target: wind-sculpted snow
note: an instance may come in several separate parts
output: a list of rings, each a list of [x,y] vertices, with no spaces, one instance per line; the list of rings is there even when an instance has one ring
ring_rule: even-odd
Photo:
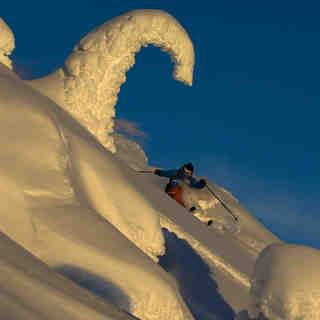
[[[7,25],[0,19],[0,144],[5,147],[0,149],[0,318],[20,320],[61,319],[132,319],[130,314],[144,320],[191,320],[201,314],[200,319],[221,319],[217,312],[222,300],[229,315],[239,311],[237,319],[248,319],[248,312],[255,318],[260,313],[272,320],[319,320],[320,282],[319,272],[320,262],[319,251],[310,248],[277,244],[263,249],[271,243],[280,243],[279,239],[265,228],[245,210],[229,192],[209,181],[208,185],[219,197],[225,206],[206,189],[184,189],[185,199],[189,206],[194,205],[199,209],[195,217],[167,195],[164,191],[167,180],[152,174],[141,174],[131,169],[151,169],[144,153],[138,145],[113,133],[114,108],[121,85],[125,80],[125,73],[134,63],[134,54],[143,46],[151,43],[168,51],[175,63],[174,78],[191,86],[194,58],[193,46],[185,31],[173,17],[158,10],[137,10],[112,20],[88,34],[77,46],[62,68],[45,78],[25,83],[9,70],[11,66],[8,56],[14,47],[14,37]],[[176,238],[174,248],[162,232],[161,225]],[[239,225],[235,225],[225,205],[239,218]],[[184,248],[183,259],[176,259],[175,251]],[[252,302],[248,311],[249,289],[252,283]],[[214,221],[210,227],[205,223],[209,218]],[[197,286],[192,285],[195,280],[201,280]]]
[[[275,244],[269,246],[261,252],[257,260],[253,277],[251,291],[252,301],[249,313],[251,317],[257,317],[261,312],[267,319],[274,320],[316,320],[320,319],[320,251],[309,247],[285,244]]]
[[[0,63],[1,63],[12,69],[12,65],[11,60],[7,57],[11,54],[15,47],[15,42],[14,35],[11,30],[2,18],[0,16]]]
[[[160,225],[158,208],[152,204],[150,192],[143,190],[136,181],[134,172],[117,159],[111,152],[107,150],[81,125],[51,100],[25,84],[6,67],[0,64],[0,109],[1,115],[0,142],[5,148],[0,149],[0,230],[39,259],[58,271],[81,285],[93,287],[111,303],[145,320],[157,320],[164,319],[173,320],[192,319],[192,316],[184,303],[172,278],[151,259],[164,253],[164,241]]]
[[[112,135],[114,125],[115,107],[120,87],[126,80],[125,73],[135,64],[135,54],[144,46],[152,44],[169,53],[175,65],[173,75],[175,79],[191,86],[193,77],[194,55],[193,45],[186,32],[176,19],[161,10],[135,10],[109,21],[92,31],[80,41],[66,61],[64,67],[49,76],[29,82],[34,87],[38,89],[55,101],[69,112],[83,124],[105,147],[114,153],[115,147]]]

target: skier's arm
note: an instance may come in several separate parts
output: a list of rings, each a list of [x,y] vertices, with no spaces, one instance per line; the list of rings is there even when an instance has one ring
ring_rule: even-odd
[[[190,177],[190,186],[195,188],[200,189],[204,188],[207,184],[207,183],[204,179],[200,179],[198,182],[194,177]]]
[[[177,176],[177,170],[175,169],[166,170],[162,170],[156,169],[155,174],[157,174],[157,175],[162,177],[173,178]]]

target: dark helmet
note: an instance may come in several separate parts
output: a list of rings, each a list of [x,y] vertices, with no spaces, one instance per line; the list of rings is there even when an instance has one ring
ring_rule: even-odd
[[[183,168],[187,169],[187,170],[192,172],[193,174],[194,168],[194,167],[192,163],[186,163],[188,164],[184,164]]]

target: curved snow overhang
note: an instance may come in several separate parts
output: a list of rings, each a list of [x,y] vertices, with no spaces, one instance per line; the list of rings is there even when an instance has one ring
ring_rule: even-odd
[[[74,49],[72,54],[68,57],[63,67],[52,74],[42,78],[27,82],[34,87],[52,99],[64,108],[83,124],[106,148],[114,153],[115,149],[112,135],[114,126],[115,106],[117,102],[117,97],[121,86],[126,80],[125,73],[135,64],[135,54],[144,46],[151,44],[160,48],[164,51],[168,52],[174,64],[174,70],[173,75],[176,80],[190,86],[192,86],[194,61],[194,50],[192,42],[187,33],[177,20],[169,14],[160,10],[135,10],[108,21],[86,35]]]

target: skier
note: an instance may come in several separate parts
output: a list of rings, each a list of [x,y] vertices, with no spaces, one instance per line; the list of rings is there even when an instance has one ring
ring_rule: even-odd
[[[179,185],[179,181],[183,181],[189,185],[190,187],[200,189],[204,188],[207,184],[206,180],[202,179],[198,181],[192,176],[194,169],[192,163],[186,163],[181,168],[177,169],[164,170],[158,169],[154,169],[154,174],[162,177],[166,177],[170,179],[166,187],[165,191],[169,196],[175,200],[180,204],[186,208],[186,206],[183,199],[181,186]],[[192,213],[197,208],[193,207],[189,209]]]

